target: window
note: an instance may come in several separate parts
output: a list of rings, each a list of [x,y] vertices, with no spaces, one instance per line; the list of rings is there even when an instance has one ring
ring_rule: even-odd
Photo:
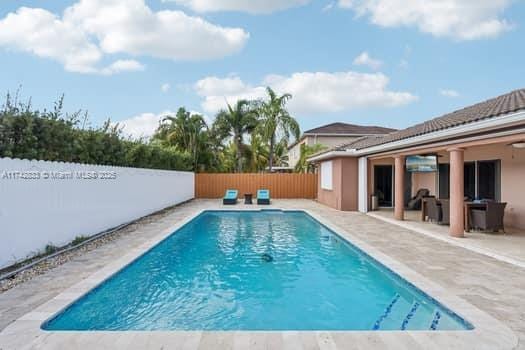
[[[321,188],[327,190],[331,190],[333,189],[332,170],[332,161],[328,161],[326,162],[322,162],[321,165]]]

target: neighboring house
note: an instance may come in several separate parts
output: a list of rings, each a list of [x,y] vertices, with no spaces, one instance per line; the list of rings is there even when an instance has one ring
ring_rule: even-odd
[[[383,135],[395,131],[395,129],[373,126],[364,126],[337,122],[315,128],[304,132],[300,139],[288,147],[288,164],[292,169],[296,165],[300,158],[300,149],[303,144],[310,146],[317,144],[321,144],[329,148],[344,144],[365,136],[378,135]]]
[[[319,165],[318,201],[340,210],[367,212],[371,207],[371,194],[382,194],[383,206],[394,207],[394,217],[398,220],[403,220],[406,200],[420,188],[430,189],[430,194],[442,199],[450,213],[450,232],[452,236],[462,237],[466,221],[470,216],[469,208],[473,201],[484,199],[506,203],[505,222],[507,226],[525,229],[525,188],[523,184],[525,175],[525,89],[521,89],[384,136],[366,137],[313,156],[308,160]],[[414,173],[414,159],[431,159],[432,166],[425,164]]]

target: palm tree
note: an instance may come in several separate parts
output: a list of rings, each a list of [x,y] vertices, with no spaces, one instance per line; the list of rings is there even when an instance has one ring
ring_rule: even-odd
[[[276,166],[280,166],[287,167],[289,163],[287,162],[289,161],[288,156],[288,142],[286,139],[282,139],[281,141],[276,144],[274,151],[273,157],[274,163]]]
[[[245,148],[244,141],[244,135],[253,132],[257,125],[257,119],[253,104],[249,101],[245,100],[239,100],[233,107],[229,104],[227,104],[227,110],[223,110],[219,112],[214,123],[213,127],[219,136],[221,140],[231,137],[236,150],[236,171],[240,173],[243,169],[243,148]]]
[[[327,147],[321,144],[316,144],[309,146],[305,144],[301,144],[300,149],[300,157],[296,165],[294,170],[295,172],[306,173],[314,171],[314,165],[306,160],[311,156],[317,153],[326,149]]]
[[[300,130],[299,125],[295,119],[289,114],[285,107],[288,100],[292,97],[290,94],[286,94],[279,96],[269,87],[266,88],[269,97],[268,101],[261,101],[258,111],[260,118],[259,131],[263,137],[269,144],[269,171],[271,172],[273,168],[277,134],[279,133],[283,135],[286,140],[288,140],[291,133],[297,140],[300,135]]]
[[[266,143],[262,139],[261,135],[256,132],[252,132],[250,139],[250,167],[252,172],[256,173],[264,170],[268,163],[268,147]]]
[[[202,115],[189,113],[185,108],[179,108],[175,116],[166,116],[152,139],[159,140],[163,143],[170,146],[175,146],[179,151],[188,153],[191,157],[193,170],[197,171],[199,167],[201,158],[211,158],[204,155],[209,149],[209,129]]]

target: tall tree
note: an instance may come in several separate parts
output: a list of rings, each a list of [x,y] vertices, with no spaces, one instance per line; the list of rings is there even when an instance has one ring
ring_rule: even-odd
[[[205,156],[209,149],[208,145],[210,137],[208,127],[203,116],[189,112],[185,108],[180,107],[175,116],[168,116],[164,118],[162,123],[154,136],[154,140],[159,140],[166,145],[175,147],[182,152],[188,153],[191,158],[193,171],[197,171],[201,166],[205,166],[210,164],[202,164],[210,157]]]
[[[313,172],[315,168],[314,164],[308,162],[307,159],[313,155],[322,151],[326,149],[327,147],[321,144],[316,144],[309,146],[305,144],[301,144],[300,149],[300,157],[296,165],[294,170],[295,172],[304,173]]]
[[[268,100],[261,102],[258,110],[260,123],[258,127],[262,136],[269,144],[269,159],[268,164],[269,170],[271,173],[274,163],[274,157],[278,134],[281,134],[287,141],[291,134],[297,139],[300,135],[300,128],[298,123],[288,112],[285,105],[292,96],[290,94],[286,94],[279,96],[269,87],[267,86]]]
[[[243,149],[245,148],[244,141],[244,135],[252,132],[257,127],[257,117],[252,102],[245,100],[239,100],[233,107],[229,104],[227,104],[227,110],[223,110],[219,112],[215,120],[213,127],[219,137],[223,140],[228,138],[232,138],[236,154],[236,171],[240,173],[243,171]]]
[[[257,132],[253,132],[250,137],[250,171],[256,173],[262,171],[267,167],[268,161],[268,146]]]

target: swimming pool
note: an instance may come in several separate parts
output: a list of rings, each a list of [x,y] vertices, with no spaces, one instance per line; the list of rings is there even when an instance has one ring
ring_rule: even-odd
[[[246,330],[464,330],[473,328],[470,324],[355,247],[302,211],[205,211],[122,270],[42,325],[44,330]]]

